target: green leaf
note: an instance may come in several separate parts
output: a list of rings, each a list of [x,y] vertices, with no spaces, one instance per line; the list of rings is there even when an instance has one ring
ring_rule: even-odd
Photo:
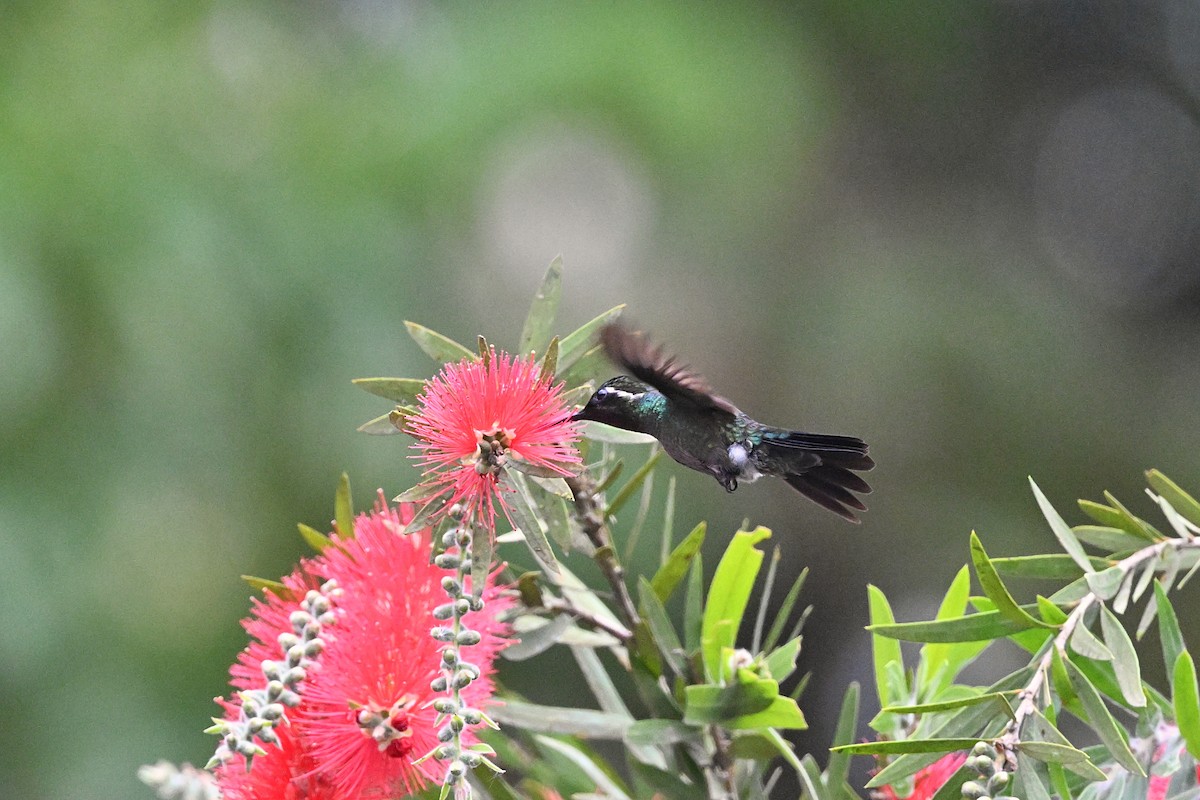
[[[1057,627],[1062,625],[1068,618],[1068,615],[1064,612],[1055,604],[1041,595],[1037,595],[1036,601],[1041,618],[1046,622]]]
[[[1118,619],[1108,608],[1102,606],[1101,615],[1101,627],[1105,642],[1113,656],[1112,663],[1118,684],[1125,699],[1131,707],[1140,708],[1146,707],[1146,698],[1142,688],[1140,665],[1133,643]]]
[[[976,533],[972,531],[970,539],[970,551],[978,579],[986,594],[996,605],[998,611],[1024,628],[1035,627],[1055,627],[1038,619],[1021,608],[1004,585],[991,563]]]
[[[950,716],[932,732],[934,738],[942,739],[972,736],[971,746],[981,738],[987,739],[994,735],[988,733],[989,726],[997,722],[993,707],[987,703],[965,708]],[[939,757],[935,754],[914,753],[902,755],[878,772],[867,784],[868,789],[892,784],[917,772],[924,767],[934,763]],[[1033,672],[1032,667],[1026,666],[998,681],[986,689],[984,693],[1001,693],[1022,689],[1028,684]]]
[[[333,544],[332,539],[324,534],[309,526],[299,523],[298,526],[299,532],[303,540],[315,551],[320,553]]]
[[[1091,563],[1082,546],[1067,524],[1053,507],[1037,485],[1030,476],[1029,480],[1039,506],[1056,537],[1065,550],[1082,570],[1087,573],[1092,571]]]
[[[704,611],[701,634],[701,645],[706,673],[710,680],[720,680],[724,672],[721,662],[721,649],[734,646],[743,614],[763,559],[763,553],[754,546],[771,535],[770,529],[760,526],[753,531],[738,531],[731,540],[714,574]]]
[[[610,374],[612,370],[601,345],[597,345],[588,350],[572,365],[568,368],[562,368],[561,344],[560,346],[559,369],[559,379],[569,387],[587,386],[589,390],[579,403],[582,404],[591,394],[592,385],[600,376]],[[586,422],[582,429],[593,432],[598,428],[591,428]],[[600,438],[589,434],[589,438]]]
[[[404,527],[401,532],[407,535],[424,529],[429,526],[434,517],[441,513],[447,501],[447,494],[442,494],[431,499],[417,510],[413,517]]]
[[[918,672],[918,688],[920,696],[931,697],[943,686],[951,682],[960,665],[951,663],[951,657],[955,654],[956,646],[952,644],[940,643],[928,643],[921,650]],[[941,603],[936,616],[938,620],[961,617],[965,613],[970,591],[970,575],[967,567],[963,566],[956,575]],[[935,679],[939,685],[934,685]]]
[[[805,582],[809,569],[804,567],[793,583],[781,604],[776,608],[774,620],[762,645],[764,651],[773,650],[782,635],[784,626],[791,615],[799,594]]]
[[[1099,693],[1093,684],[1069,658],[1063,662],[1072,687],[1079,699],[1091,723],[1093,729],[1114,759],[1129,771],[1139,775],[1145,774],[1138,760],[1131,751],[1128,745],[1125,733],[1112,717]]]
[[[1070,742],[1055,726],[1052,718],[1035,708],[1032,715],[1031,724],[1025,731],[1033,740],[1055,744],[1074,749]],[[1091,761],[1089,756],[1086,760],[1069,762],[1068,769],[1090,781],[1105,780],[1107,776]],[[1052,780],[1058,785],[1066,782],[1061,770],[1062,762],[1043,759],[1049,766]],[[1052,704],[1047,709],[1048,714],[1054,714],[1054,708]],[[1056,656],[1056,663],[1061,672],[1061,660]],[[1066,798],[1070,795],[1059,790],[1060,796]],[[1068,686],[1072,699],[1075,696]],[[1064,673],[1063,681],[1067,681]]]
[[[854,743],[859,707],[860,685],[856,682],[851,682],[844,695],[832,743],[833,747]],[[842,786],[848,780],[850,758],[848,754],[831,752],[823,779],[826,788],[834,788]]]
[[[1180,732],[1185,742],[1188,753],[1194,758],[1200,760],[1200,689],[1198,689],[1196,669],[1192,656],[1184,649],[1177,658],[1173,666],[1173,702],[1176,720]]]
[[[1085,578],[1092,592],[1104,600],[1111,600],[1118,592],[1126,576],[1124,569],[1118,566],[1112,566],[1100,572],[1088,573]]]
[[[1162,497],[1182,516],[1194,525],[1200,526],[1200,502],[1184,491],[1169,478],[1157,469],[1151,469],[1146,474],[1147,480],[1152,488]]]
[[[1019,623],[997,611],[988,611],[952,619],[931,621],[889,624],[871,624],[867,629],[878,636],[905,641],[926,642],[972,642],[998,639],[1033,628],[1029,624]]]
[[[633,722],[629,727],[624,740],[630,744],[653,747],[659,747],[684,742],[698,741],[702,735],[700,730],[679,720],[659,719],[646,719]]]
[[[764,662],[770,677],[778,682],[783,682],[795,671],[797,658],[801,648],[801,637],[796,637],[773,651],[765,658]]]
[[[588,709],[539,705],[506,697],[504,704],[497,704],[489,708],[488,714],[502,725],[511,725],[531,732],[578,736],[590,738],[619,740],[627,734],[631,723],[629,718],[616,714]]]
[[[895,637],[888,637],[886,633],[882,633],[878,628],[895,627],[893,613],[884,593],[877,587],[868,583],[869,616],[871,624],[867,629],[872,632],[872,644],[874,669],[878,698],[881,705],[887,705],[895,699],[890,695],[887,666],[890,662],[903,666],[901,647]]]
[[[690,724],[697,725],[716,723],[725,726],[730,720],[767,709],[779,696],[778,684],[773,680],[759,679],[748,683],[734,682],[728,685],[710,684],[688,685],[684,690],[685,702],[684,721]]]
[[[538,627],[522,629],[517,632],[519,640],[502,649],[501,654],[507,661],[523,661],[538,655],[551,647],[560,640],[563,635],[572,625],[573,620],[570,616],[563,614]]]
[[[686,667],[683,657],[683,647],[665,609],[651,585],[643,576],[639,576],[638,582],[639,604],[639,612],[650,631],[664,660],[676,675],[686,675]]]
[[[630,800],[629,796],[611,775],[578,748],[567,742],[540,735],[534,738],[539,746],[564,756],[593,783],[601,796],[610,800]]]
[[[684,642],[688,653],[696,653],[700,648],[701,644],[703,609],[703,558],[701,553],[697,553],[693,559],[689,574],[684,606]]]
[[[505,470],[503,476],[515,490],[508,498],[506,508],[514,523],[518,526],[528,547],[540,564],[552,574],[559,574],[561,570],[533,504],[524,476],[517,472]]]
[[[1116,527],[1122,527],[1145,541],[1156,542],[1163,538],[1150,524],[1134,515],[1109,492],[1105,491],[1104,496],[1109,503],[1120,515],[1125,525],[1120,525]]]
[[[1041,554],[1039,555],[992,558],[991,562],[996,571],[1003,576],[1021,578],[1072,580],[1085,574],[1068,554]],[[1102,569],[1110,565],[1102,559],[1091,557],[1090,562],[1094,568]]]
[[[517,352],[523,355],[540,348],[547,339],[553,324],[561,296],[563,260],[560,254],[552,260],[534,297],[523,327]]]
[[[351,380],[353,384],[374,395],[405,405],[414,403],[425,386],[425,381],[421,379],[416,379],[381,377],[374,378],[360,378]]]
[[[1046,741],[1017,742],[1016,749],[1039,761],[1066,764],[1072,764],[1090,761],[1086,753],[1067,744],[1046,742]]]
[[[654,575],[651,581],[651,585],[655,594],[661,602],[665,603],[686,574],[692,560],[700,550],[706,534],[706,523],[701,521],[672,551],[665,562]]]
[[[492,532],[477,522],[473,526],[470,556],[472,561],[471,568],[471,586],[473,599],[481,599],[488,575],[492,568],[494,556],[494,543],[492,539]]]
[[[808,727],[804,716],[793,697],[776,696],[768,707],[760,711],[730,719],[722,723],[722,727],[732,730],[742,730],[766,728],[802,730]]]
[[[980,694],[944,701],[919,704],[887,706],[882,709],[882,712],[900,714],[933,714],[980,704],[991,703],[995,709],[1012,718],[1014,713],[1005,693],[997,692]]]
[[[415,322],[405,321],[406,328],[410,336],[420,348],[424,352],[435,360],[444,363],[461,361],[465,359],[475,360],[477,356],[475,352],[445,336]]]
[[[978,777],[978,772],[964,764],[942,785],[932,797],[931,800],[962,800],[961,788],[964,783]]]
[[[426,483],[422,484],[418,484],[412,487],[393,498],[392,502],[399,504],[402,503],[414,503],[426,500],[445,490],[444,488],[432,483]]]
[[[1034,763],[1029,759],[1035,756],[1028,749],[1028,744],[1040,745],[1045,743],[1019,743],[1017,747],[1019,751],[1016,756],[1017,766],[1013,791],[1023,800],[1051,800],[1049,791]],[[1056,745],[1044,745],[1053,748],[1062,746]],[[1080,753],[1085,759],[1087,755]]]
[[[395,435],[403,432],[400,428],[395,425],[392,420],[393,411],[387,414],[381,415],[370,420],[357,427],[355,431],[369,435]]]
[[[1173,668],[1179,656],[1186,649],[1176,614],[1165,590],[1158,581],[1154,581],[1154,590],[1158,608],[1159,631],[1164,660],[1163,664]]]
[[[282,598],[286,598],[290,591],[282,582],[248,575],[241,575],[240,578],[256,591],[268,591]]]
[[[560,373],[568,370],[586,354],[592,349],[593,339],[600,328],[619,317],[625,306],[623,304],[614,307],[596,317],[562,339],[559,352],[558,367]]]
[[[1073,527],[1073,531],[1080,540],[1095,547],[1114,553],[1131,551],[1139,549],[1146,544],[1143,537],[1137,536],[1119,528],[1107,526],[1081,525]]]
[[[539,375],[539,382],[548,382],[553,383],[556,371],[559,348],[559,342],[558,337],[553,337],[548,344],[541,363],[541,369]]]
[[[642,485],[662,454],[663,450],[655,450],[646,461],[630,479],[617,493],[613,499],[604,510],[604,517],[607,518],[615,515],[628,500]]]
[[[344,471],[340,477],[335,494],[335,523],[338,534],[344,539],[353,539],[355,534],[354,527],[354,517],[349,476]]]
[[[1082,622],[1076,626],[1070,638],[1069,643],[1071,649],[1083,656],[1096,660],[1111,661],[1113,656],[1110,650],[1098,639],[1091,632]]]
[[[831,748],[832,752],[847,753],[853,755],[869,754],[876,755],[887,755],[921,753],[945,753],[972,748],[979,738],[946,738],[912,739],[893,741],[879,741],[850,744]]]

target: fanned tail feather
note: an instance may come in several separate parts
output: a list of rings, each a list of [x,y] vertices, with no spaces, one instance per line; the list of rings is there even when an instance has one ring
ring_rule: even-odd
[[[868,446],[861,440],[853,437],[808,433],[796,431],[776,430],[764,436],[764,442],[785,451],[792,450],[815,454],[820,461],[810,468],[784,475],[787,483],[812,501],[853,523],[860,522],[853,510],[866,511],[866,505],[851,492],[866,494],[871,492],[871,488],[865,480],[850,470],[865,471],[874,467],[874,462],[868,454]]]

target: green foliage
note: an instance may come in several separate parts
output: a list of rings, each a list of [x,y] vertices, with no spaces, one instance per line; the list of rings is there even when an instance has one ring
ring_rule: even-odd
[[[903,797],[904,781],[939,754],[965,748],[970,741],[986,740],[1008,756],[1016,771],[1015,791],[1022,797],[1145,797],[1148,775],[1182,775],[1178,793],[1191,794],[1196,782],[1196,736],[1200,734],[1200,706],[1192,658],[1185,647],[1168,593],[1177,575],[1200,564],[1200,543],[1189,515],[1196,512],[1195,500],[1158,471],[1146,473],[1173,535],[1164,534],[1106,493],[1106,504],[1081,501],[1080,508],[1101,525],[1070,528],[1031,480],[1034,496],[1064,553],[991,558],[974,532],[968,541],[972,566],[986,597],[972,599],[976,612],[966,611],[966,571],[959,571],[934,621],[895,623],[883,593],[869,586],[876,682],[883,710],[872,724],[887,740],[841,746],[834,752],[875,754],[882,767],[869,786],[893,785]],[[1005,639],[1030,652],[1030,664],[986,687],[954,682],[962,669],[986,647]],[[1167,697],[1147,684],[1135,642],[1121,618],[1145,597],[1145,605],[1136,628],[1138,639],[1157,617],[1165,664],[1172,679]],[[1069,581],[1050,596],[1037,595],[1035,604],[1020,604],[1002,577]],[[1052,722],[1065,712],[1081,720],[1102,744],[1091,749],[1073,745]],[[898,640],[922,642],[915,670],[904,667]],[[1176,745],[1169,760],[1161,756],[1177,738],[1188,746],[1183,755]],[[1099,556],[1086,553],[1085,546],[1099,549]],[[1137,720],[1132,731],[1123,721]]]

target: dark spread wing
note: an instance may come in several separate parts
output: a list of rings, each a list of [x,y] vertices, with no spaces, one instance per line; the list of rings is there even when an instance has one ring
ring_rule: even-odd
[[[601,329],[600,340],[608,357],[634,377],[652,386],[670,399],[685,402],[702,409],[717,409],[734,415],[741,413],[729,400],[714,394],[705,380],[649,342],[641,333],[633,332],[614,322]]]

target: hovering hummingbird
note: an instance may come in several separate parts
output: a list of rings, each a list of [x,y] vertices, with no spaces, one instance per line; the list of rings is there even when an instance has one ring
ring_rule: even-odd
[[[608,357],[630,374],[612,378],[599,387],[573,420],[590,420],[655,437],[669,455],[684,466],[710,474],[731,493],[740,481],[751,482],[764,475],[778,476],[809,499],[855,524],[860,521],[851,509],[866,511],[866,505],[851,492],[870,493],[871,487],[853,471],[870,470],[874,465],[864,441],[853,437],[809,433],[768,426],[751,419],[728,400],[713,393],[706,381],[637,334],[615,323],[603,327],[599,337]]]

